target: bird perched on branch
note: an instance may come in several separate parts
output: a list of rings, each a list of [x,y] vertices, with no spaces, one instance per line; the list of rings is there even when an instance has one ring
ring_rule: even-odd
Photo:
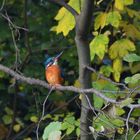
[[[62,54],[64,52],[62,52],[55,57],[48,57],[45,62],[45,75],[46,79],[50,85],[54,86],[59,85],[61,85],[64,81],[63,77],[62,74],[63,76],[61,69],[58,64],[58,60]]]

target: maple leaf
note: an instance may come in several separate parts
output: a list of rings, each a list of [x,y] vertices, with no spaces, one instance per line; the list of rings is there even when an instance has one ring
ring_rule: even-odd
[[[67,36],[70,31],[75,27],[75,21],[74,17],[68,10],[63,7],[58,11],[58,13],[55,18],[55,20],[56,20],[58,21],[58,25],[57,26],[53,26],[51,29],[51,31],[56,31],[57,34],[62,32],[64,36]],[[70,0],[68,4],[74,8],[79,14],[80,11],[80,4],[78,0],[74,1],[76,0]]]
[[[109,39],[106,35],[102,34],[98,35],[90,42],[90,48],[91,56],[91,60],[93,60],[95,55],[95,54],[102,60],[106,51],[107,46],[108,48]]]
[[[112,11],[114,12],[110,12],[107,14],[106,25],[110,24],[114,27],[118,28],[119,24],[120,24],[121,16],[119,12],[117,11]]]
[[[140,32],[135,26],[131,24],[127,24],[127,23],[122,21],[120,25],[121,28],[122,26],[122,29],[125,33],[127,37],[129,37],[134,40],[136,40],[136,39],[140,40]]]
[[[122,40],[118,40],[113,43],[109,49],[109,54],[111,59],[122,58],[127,54],[130,52],[128,51],[134,51],[136,47],[135,46],[133,42],[128,39],[120,39]]]
[[[138,18],[139,20],[140,18],[140,12],[129,8],[125,8],[126,11],[131,18],[135,17],[134,16]]]
[[[107,13],[103,12],[105,13],[102,12],[95,18],[94,29],[97,30],[101,27],[101,29],[104,28],[104,27],[106,24]]]
[[[103,12],[101,12],[95,19],[94,25],[94,29],[97,30],[101,27],[101,29],[103,29],[105,25],[109,25],[110,24],[114,27],[118,28],[121,18],[121,16],[119,12],[118,11],[114,11],[112,12],[107,12],[109,13]]]
[[[115,81],[118,82],[119,82],[121,73],[122,71],[122,59],[117,58],[117,60],[116,58],[113,62],[113,76]]]
[[[115,4],[114,4],[117,9],[122,10],[123,10],[125,6],[133,4],[133,0],[115,0]]]

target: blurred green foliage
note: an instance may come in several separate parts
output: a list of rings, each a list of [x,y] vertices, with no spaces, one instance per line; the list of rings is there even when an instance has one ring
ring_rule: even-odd
[[[74,33],[73,29],[75,25],[74,21],[70,19],[72,15],[66,10],[44,0],[25,0],[21,1],[17,0],[5,1],[3,8],[0,12],[0,63],[7,66],[28,77],[33,77],[39,79],[45,80],[44,70],[45,71],[44,65],[45,55],[54,56],[63,50],[64,52],[59,62],[65,74],[65,85],[74,85],[80,88],[80,84],[78,81],[78,58],[74,38]],[[96,89],[109,91],[104,94],[110,98],[121,100],[126,97],[126,93],[119,93],[120,89],[126,91],[121,87],[104,79],[99,76],[101,74],[118,82],[127,83],[129,87],[134,87],[138,86],[140,82],[139,69],[140,65],[139,61],[140,49],[140,18],[139,13],[140,5],[136,2],[132,0],[126,0],[120,4],[120,0],[112,0],[114,1],[105,0],[97,1],[95,0],[94,23],[92,23],[91,34],[89,35],[92,65],[98,72],[92,74],[92,86]],[[1,71],[0,72],[0,139],[4,139],[10,134],[9,138],[16,138],[19,140],[29,140],[36,139],[36,125],[41,115],[43,102],[49,90],[43,88],[29,85],[17,80]],[[79,137],[80,133],[79,125],[80,107],[79,109],[80,99],[75,97],[75,93],[67,92],[53,91],[46,104],[45,111],[45,115],[39,129],[39,136],[42,137],[43,131],[48,126],[50,122],[56,121],[61,122],[61,130],[64,138],[74,137]],[[129,110],[123,107],[132,103],[139,103],[139,94],[133,94],[130,98],[126,99],[119,107],[108,103],[95,95],[93,99],[94,107],[98,115],[93,118],[93,127],[98,134],[103,133],[109,138],[111,138],[116,135],[116,139],[124,139],[126,131],[125,128],[125,121],[117,118],[123,117],[126,118]],[[69,4],[79,11],[80,7],[79,1],[70,0]],[[138,121],[139,109],[135,109],[132,113],[131,120]],[[131,128],[128,135],[132,138],[138,128],[136,124],[135,127]],[[0,0],[0,8],[4,1]],[[15,38],[17,46],[13,43]],[[22,29],[27,27],[28,31]],[[69,15],[64,16],[65,13]]]

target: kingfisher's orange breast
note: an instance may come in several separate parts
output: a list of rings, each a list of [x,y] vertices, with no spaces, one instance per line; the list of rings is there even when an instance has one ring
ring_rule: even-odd
[[[57,65],[51,65],[53,66],[49,66],[46,70],[45,73],[46,79],[48,82],[48,83],[52,85],[61,84],[63,83],[63,78],[61,76],[61,70],[59,66]]]

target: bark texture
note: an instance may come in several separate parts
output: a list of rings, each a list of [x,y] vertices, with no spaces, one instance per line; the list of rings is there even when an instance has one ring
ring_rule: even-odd
[[[82,87],[83,88],[90,88],[91,86],[91,73],[84,67],[86,66],[90,66],[90,53],[88,37],[91,21],[92,19],[93,3],[95,1],[91,0],[84,0],[84,4],[83,2],[81,13],[76,18],[76,34],[75,38],[77,49],[79,60],[79,80]],[[81,135],[80,140],[91,140],[93,139],[92,135],[88,134],[90,133],[88,128],[91,124],[92,116],[91,114],[89,105],[87,100],[85,96],[83,95],[82,94],[81,107],[81,114],[80,121]],[[87,95],[91,102],[92,104],[92,94],[88,95]]]

